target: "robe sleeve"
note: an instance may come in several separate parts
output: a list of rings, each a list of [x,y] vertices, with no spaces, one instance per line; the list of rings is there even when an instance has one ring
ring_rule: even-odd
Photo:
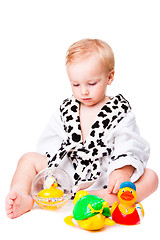
[[[115,132],[113,140],[113,153],[112,153],[108,167],[108,178],[111,173],[111,172],[115,170],[123,167],[127,165],[132,165],[135,169],[132,176],[131,177],[131,181],[134,182],[138,180],[143,173],[147,163],[149,156],[150,150],[149,145],[145,139],[141,137],[135,119],[134,115],[131,111],[122,121],[119,125],[119,126]]]
[[[41,135],[37,145],[37,152],[42,153],[40,154],[46,155],[46,151],[50,156],[51,158],[56,154],[62,143],[62,142],[65,138],[66,137],[64,132],[62,123],[60,117],[60,112],[58,111],[53,114],[44,130]]]

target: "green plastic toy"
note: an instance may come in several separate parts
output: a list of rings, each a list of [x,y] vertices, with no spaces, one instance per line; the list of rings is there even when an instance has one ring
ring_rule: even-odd
[[[74,204],[73,215],[69,216],[64,219],[65,223],[72,226],[75,226],[74,222],[71,220],[75,219],[79,225],[81,227],[87,230],[96,230],[100,229],[106,225],[114,225],[114,221],[108,218],[108,217],[112,216],[111,215],[109,207],[109,204],[101,198],[98,197],[94,195],[89,195],[88,192],[82,190],[82,191],[77,192],[77,193],[73,202]]]

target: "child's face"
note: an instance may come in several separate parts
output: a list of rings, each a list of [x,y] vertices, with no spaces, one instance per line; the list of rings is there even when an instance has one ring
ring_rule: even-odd
[[[71,64],[67,66],[67,71],[68,75],[71,85],[73,94],[75,98],[83,104],[90,106],[94,105],[103,100],[105,96],[106,92],[107,85],[110,85],[113,80],[114,75],[114,71],[109,72],[106,68],[97,54],[92,54],[91,56],[84,58],[79,62],[76,62]]]

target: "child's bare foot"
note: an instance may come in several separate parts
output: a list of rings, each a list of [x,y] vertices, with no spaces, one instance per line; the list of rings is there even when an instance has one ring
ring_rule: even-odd
[[[6,199],[6,213],[9,218],[14,218],[18,217],[28,211],[32,209],[34,202],[32,198],[28,195],[26,194],[22,194],[14,191],[9,193]]]

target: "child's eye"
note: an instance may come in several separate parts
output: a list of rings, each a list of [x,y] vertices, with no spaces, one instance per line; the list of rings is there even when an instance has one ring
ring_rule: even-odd
[[[74,87],[78,87],[80,85],[78,84],[73,84]]]
[[[96,82],[92,83],[89,83],[90,86],[93,86],[97,84]]]

